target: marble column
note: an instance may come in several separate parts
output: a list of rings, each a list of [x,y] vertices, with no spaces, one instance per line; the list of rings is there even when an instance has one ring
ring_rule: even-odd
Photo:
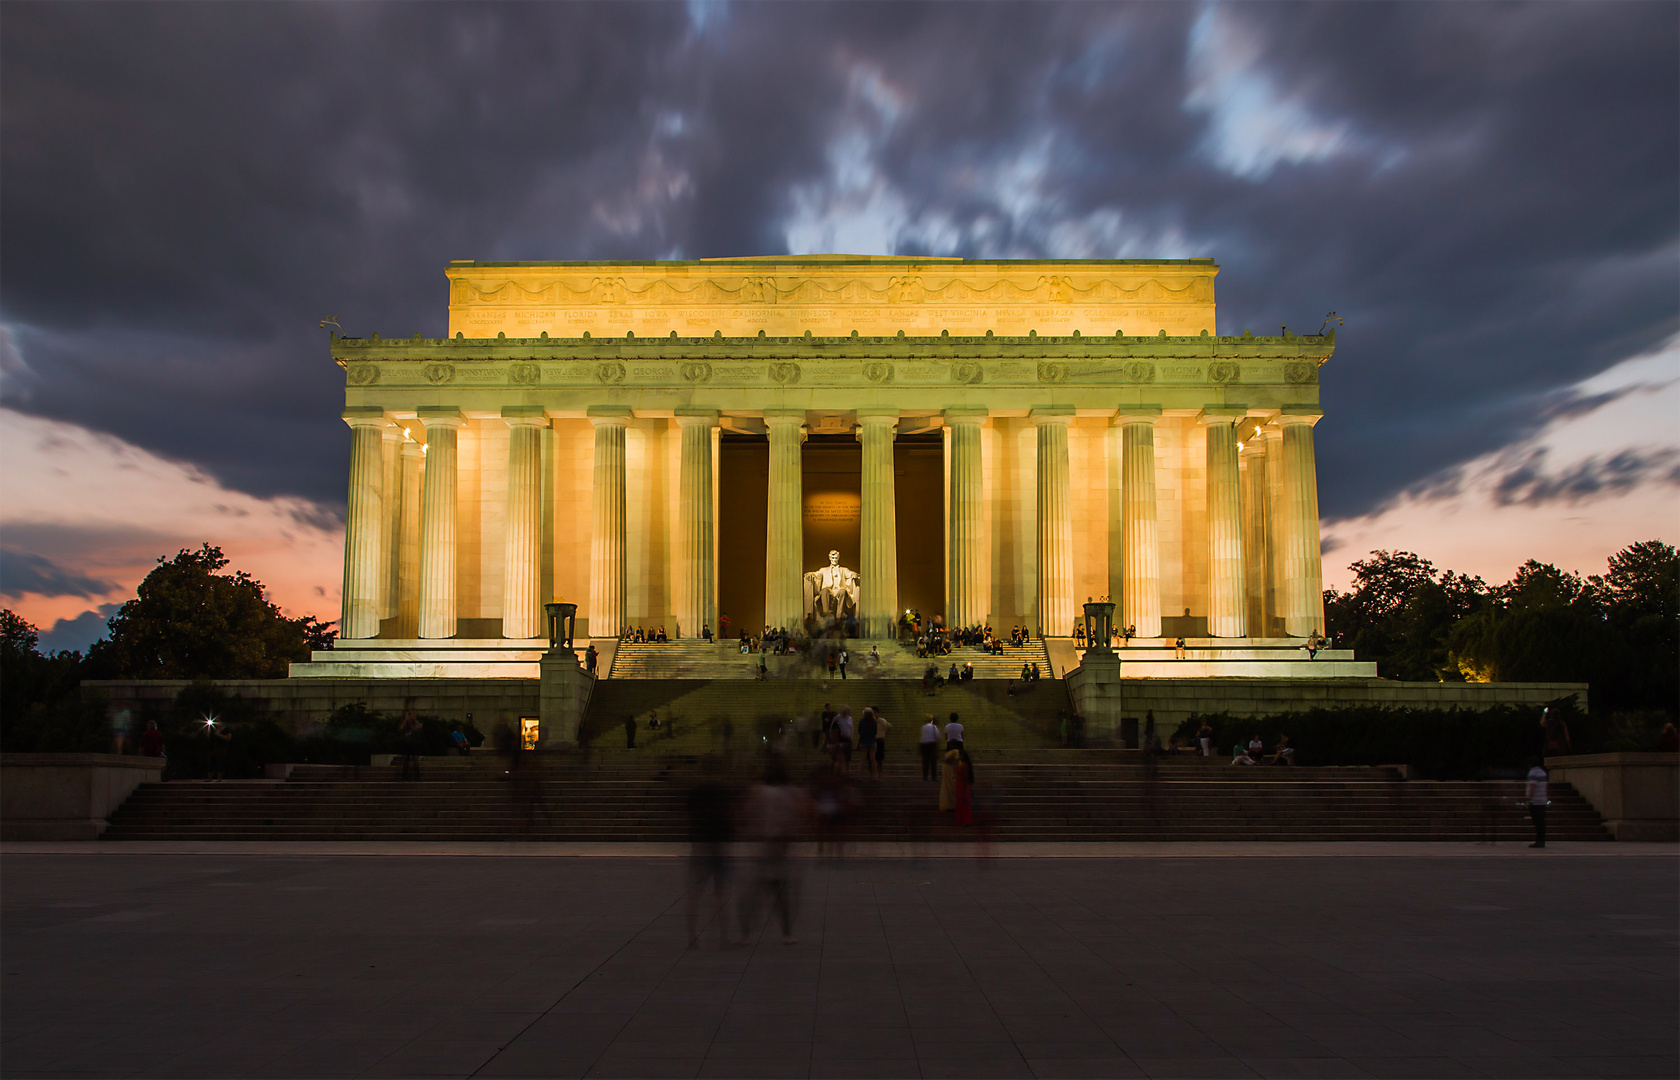
[[[381,595],[380,581],[382,538],[384,532],[382,486],[382,431],[390,425],[378,407],[347,408],[342,418],[353,431],[348,494],[340,635],[347,639],[375,638],[379,631]]]
[[[1246,636],[1246,605],[1240,481],[1236,425],[1246,413],[1245,408],[1205,408],[1198,421],[1206,430],[1206,500],[1208,539],[1208,632],[1211,637],[1237,638]]]
[[[1038,581],[1038,628],[1041,636],[1069,636],[1073,633],[1074,615],[1071,497],[1068,437],[1073,408],[1041,408],[1032,410],[1031,418],[1036,427],[1036,502]]]
[[[540,591],[542,520],[542,430],[549,424],[541,406],[507,406],[502,409],[502,418],[509,428],[503,603],[502,608],[502,638],[529,639],[544,636]]]
[[[1324,630],[1318,500],[1313,426],[1323,414],[1315,408],[1292,412],[1287,406],[1277,421],[1282,430],[1280,486],[1285,490],[1286,531],[1283,556],[1285,596],[1285,633],[1295,637],[1307,637]]]
[[[950,430],[950,450],[948,470],[949,516],[947,527],[950,593],[947,598],[947,626],[954,629],[983,624],[987,613],[989,586],[984,574],[983,462],[981,429],[987,415],[986,409],[947,409],[944,418]]]
[[[398,558],[401,512],[401,462],[400,451],[405,439],[402,429],[393,422],[381,430],[381,476],[382,506],[381,511],[379,589],[379,613],[381,620],[393,619],[397,614],[398,598],[397,588]]]
[[[1267,500],[1265,525],[1267,537],[1267,620],[1262,631],[1263,636],[1273,636],[1283,632],[1280,627],[1286,605],[1284,565],[1284,538],[1287,533],[1287,495],[1281,482],[1282,432],[1276,426],[1269,425],[1256,434],[1265,447]]]
[[[804,411],[769,409],[764,414],[769,442],[766,530],[765,597],[765,621],[768,626],[797,630],[803,623],[802,574],[802,451]]]
[[[895,638],[898,597],[895,475],[894,454],[898,413],[894,411],[859,410],[859,436],[862,444],[860,546],[860,620],[862,637],[872,639]]]
[[[1267,528],[1269,511],[1268,468],[1264,438],[1257,430],[1242,443],[1240,453],[1241,464],[1247,627],[1250,636],[1265,637],[1270,622],[1269,591],[1269,555]]]
[[[421,503],[418,636],[423,639],[451,638],[457,633],[457,437],[465,421],[457,408],[422,409],[419,414],[426,431],[426,458]]]
[[[395,590],[397,605],[394,637],[401,639],[417,638],[418,616],[418,593],[422,478],[425,456],[422,445],[411,438],[405,438],[400,448],[400,512],[398,516],[398,529]]]
[[[1160,418],[1160,407],[1130,407],[1121,409],[1112,422],[1121,429],[1121,492],[1122,564],[1120,604],[1120,628],[1133,627],[1138,638],[1161,637],[1161,593],[1154,429]]]
[[[679,565],[683,589],[678,617],[680,635],[697,639],[705,626],[716,632],[713,470],[713,428],[717,426],[718,414],[714,411],[678,408],[675,419],[681,430],[679,478]]]
[[[590,637],[613,638],[620,634],[625,624],[626,600],[626,498],[626,432],[632,411],[619,407],[590,408],[589,419],[594,428],[594,462],[593,466],[591,570],[588,632]]]

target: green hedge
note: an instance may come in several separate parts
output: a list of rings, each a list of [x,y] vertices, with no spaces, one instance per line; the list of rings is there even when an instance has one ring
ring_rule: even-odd
[[[228,725],[235,734],[228,748],[228,777],[261,777],[265,763],[294,763],[367,765],[372,754],[400,752],[399,716],[372,711],[359,702],[339,708],[316,734],[298,738],[261,712],[256,704],[206,682],[184,687],[161,726],[167,754],[166,779],[197,779],[207,775],[211,743],[204,717],[215,716],[218,726]],[[421,717],[421,754],[442,755],[453,749],[452,732],[460,725],[474,747],[482,744],[484,737],[473,725],[452,722],[430,715]]]
[[[1182,743],[1191,745],[1204,719],[1214,727],[1214,753],[1229,755],[1235,745],[1259,735],[1270,753],[1284,733],[1289,735],[1298,765],[1363,765],[1408,764],[1425,778],[1466,779],[1515,774],[1542,752],[1541,706],[1506,706],[1484,711],[1379,707],[1316,709],[1250,718],[1223,713],[1194,714],[1176,729]],[[1589,753],[1611,748],[1625,734],[1612,720],[1582,715],[1570,697],[1551,703],[1551,714],[1568,723],[1575,753]]]

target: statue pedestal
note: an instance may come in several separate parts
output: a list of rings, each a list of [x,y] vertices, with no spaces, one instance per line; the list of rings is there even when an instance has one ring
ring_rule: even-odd
[[[539,747],[543,749],[569,749],[576,746],[578,728],[588,703],[593,681],[583,669],[573,649],[558,647],[544,653],[539,663],[540,677],[539,701],[540,734]]]
[[[1079,667],[1066,674],[1069,694],[1077,713],[1084,717],[1086,745],[1096,747],[1119,745],[1122,696],[1121,663],[1113,651],[1104,649],[1086,650]]]

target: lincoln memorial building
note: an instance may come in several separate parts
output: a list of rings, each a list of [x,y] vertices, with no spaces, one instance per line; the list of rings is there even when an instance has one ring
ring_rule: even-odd
[[[340,645],[294,675],[536,675],[549,601],[576,603],[579,637],[606,643],[631,626],[692,640],[727,614],[730,633],[801,625],[812,602],[809,575],[838,562],[853,578],[857,636],[886,641],[908,610],[952,626],[1026,627],[1046,639],[1070,639],[1087,600],[1109,600],[1138,645],[1185,637],[1211,648],[1293,647],[1323,629],[1314,425],[1319,418],[1319,376],[1335,334],[1257,335],[1217,324],[1213,260],[1011,261],[845,256],[804,256],[645,263],[451,263],[447,338],[332,336],[331,354],[346,376],[345,420],[352,432]]]

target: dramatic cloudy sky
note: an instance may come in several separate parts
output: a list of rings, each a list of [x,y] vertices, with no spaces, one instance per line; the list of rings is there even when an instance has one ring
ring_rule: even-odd
[[[120,5],[12,3],[0,39],[0,600],[54,631],[51,644],[84,646],[157,555],[210,539],[266,581],[285,608],[335,618],[348,435],[338,419],[342,384],[316,325],[331,313],[353,334],[443,333],[447,260],[693,257],[823,251],[1010,257],[1217,257],[1221,331],[1317,328],[1330,308],[1347,320],[1322,387],[1328,416],[1318,429],[1328,580],[1371,547],[1401,547],[1501,581],[1530,553],[1589,573],[1626,542],[1680,533],[1680,105],[1680,9],[1671,4],[1010,4]]]

